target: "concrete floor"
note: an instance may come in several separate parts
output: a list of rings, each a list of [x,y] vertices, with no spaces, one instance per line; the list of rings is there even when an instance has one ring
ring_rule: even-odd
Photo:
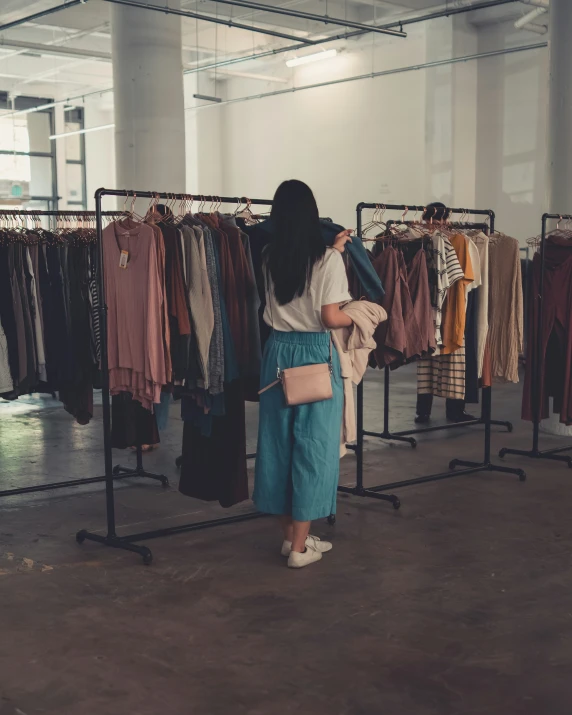
[[[503,463],[525,467],[529,480],[523,485],[515,476],[486,473],[400,490],[401,511],[381,502],[340,497],[337,526],[318,523],[314,532],[332,539],[336,547],[320,564],[296,573],[288,570],[278,552],[280,541],[272,521],[265,519],[148,542],[154,553],[154,565],[145,568],[138,556],[88,543],[78,546],[73,537],[78,528],[104,531],[104,496],[100,485],[0,501],[0,715],[290,715],[569,715],[572,711],[572,471],[560,464],[509,457]],[[102,473],[101,419],[81,428],[51,399],[0,403],[0,488]],[[480,459],[483,429],[472,427],[421,439],[417,450],[367,441],[366,482],[370,485],[444,470],[452,457]],[[219,516],[221,508],[194,501],[152,483],[130,482],[117,489],[117,522],[124,533]],[[500,386],[494,392],[494,417],[515,420],[515,433],[494,432],[493,455],[503,446],[529,447],[531,430],[519,420],[520,386]],[[414,371],[407,367],[392,375],[392,419],[394,428],[410,427],[414,413]],[[179,452],[181,427],[176,408],[160,450],[145,460],[150,469],[164,472],[176,484],[175,458]],[[366,428],[380,427],[382,386],[379,374],[367,378]],[[342,483],[353,482],[355,462],[351,454],[342,461]],[[249,448],[255,448],[255,410],[249,410]],[[132,454],[117,453],[117,461],[134,463]],[[436,400],[435,419],[444,417],[444,405]],[[545,436],[545,445],[561,445],[563,440]]]

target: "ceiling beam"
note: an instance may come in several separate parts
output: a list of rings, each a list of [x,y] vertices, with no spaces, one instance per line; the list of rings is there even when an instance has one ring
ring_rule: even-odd
[[[88,0],[69,0],[61,4],[53,7],[30,15],[0,26],[0,32],[13,28],[27,22],[30,22],[50,14],[76,6],[80,4],[84,4]]]
[[[93,50],[87,50],[76,48],[71,48],[51,45],[38,43],[27,42],[0,37],[0,49],[4,47],[19,49],[27,51],[34,51],[44,55],[76,57],[87,58],[106,61],[111,61],[111,54],[104,52]]]
[[[68,28],[59,28],[64,32],[68,32],[71,34],[67,34],[62,37],[44,43],[48,46],[60,46],[66,43],[88,36],[95,36],[100,30],[108,27],[108,22],[86,30],[73,31]],[[26,48],[7,53],[7,54],[0,56],[0,61],[26,53],[29,49]],[[41,26],[30,23],[29,27],[47,27],[51,30],[53,30],[55,26]]]

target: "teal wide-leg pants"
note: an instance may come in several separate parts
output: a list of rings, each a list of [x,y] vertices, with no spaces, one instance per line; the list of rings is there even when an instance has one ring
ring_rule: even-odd
[[[279,383],[260,396],[259,428],[253,500],[261,512],[279,515],[291,515],[294,520],[307,521],[323,518],[336,513],[336,495],[339,478],[340,436],[343,405],[343,388],[338,353],[333,349],[332,399],[314,403],[290,407],[286,405],[282,387]],[[277,365],[282,369],[328,362],[329,353],[329,333],[274,332],[266,342],[261,371],[261,388],[276,380]]]

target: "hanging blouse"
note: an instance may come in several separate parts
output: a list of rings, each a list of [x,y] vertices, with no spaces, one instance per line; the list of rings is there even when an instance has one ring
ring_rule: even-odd
[[[107,316],[109,376],[111,394],[127,391],[147,409],[151,410],[153,404],[160,401],[161,388],[167,381],[163,327],[164,309],[164,298],[159,269],[157,247],[153,228],[145,224],[131,222],[128,228],[112,222],[103,232],[104,265],[105,271],[105,295],[108,312]],[[128,252],[128,258],[125,269],[119,265],[123,250]]]
[[[433,249],[433,259],[437,275],[437,305],[434,312],[435,320],[435,337],[437,346],[442,345],[442,332],[443,308],[448,291],[448,289],[464,276],[463,272],[456,253],[450,241],[445,235],[440,232],[436,232],[432,237]]]
[[[483,233],[479,233],[475,238],[477,249],[479,254],[481,273],[481,281],[482,289],[479,295],[479,308],[477,320],[477,361],[478,377],[481,378],[483,374],[483,364],[488,331],[489,291],[489,237]]]
[[[450,354],[460,349],[464,344],[464,340],[466,316],[466,287],[475,280],[467,239],[461,234],[455,234],[449,239],[457,255],[458,261],[463,274],[449,289],[447,296],[447,308],[443,317],[442,332],[442,338],[443,346],[440,354]]]

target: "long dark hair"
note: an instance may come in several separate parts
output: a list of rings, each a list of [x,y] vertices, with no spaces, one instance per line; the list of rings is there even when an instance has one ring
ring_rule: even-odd
[[[325,255],[326,246],[321,233],[318,208],[312,190],[304,183],[297,180],[287,180],[279,186],[274,196],[271,214],[273,233],[272,238],[265,252],[266,267],[272,280],[276,300],[281,306],[291,302],[295,296],[302,296],[310,281],[315,263]]]

